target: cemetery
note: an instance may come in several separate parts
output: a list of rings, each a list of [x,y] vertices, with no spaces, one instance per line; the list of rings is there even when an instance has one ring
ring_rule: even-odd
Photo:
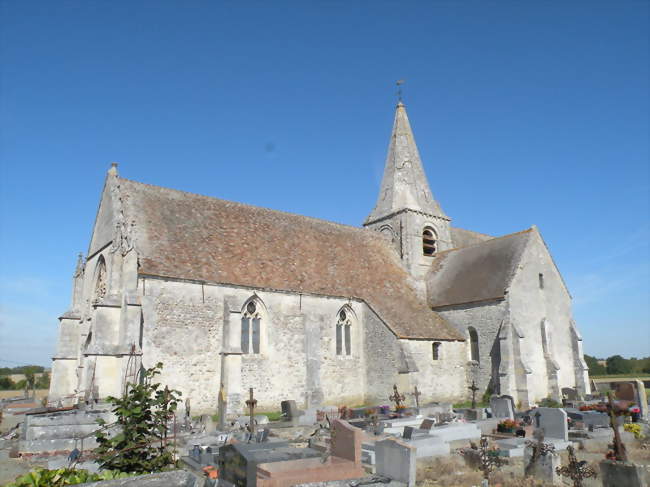
[[[121,485],[236,486],[262,487],[383,485],[402,486],[554,486],[647,486],[650,461],[647,397],[641,381],[623,383],[614,391],[581,397],[573,391],[564,391],[563,405],[519,409],[510,396],[491,395],[488,406],[481,407],[476,400],[476,390],[471,387],[472,401],[470,409],[443,403],[421,403],[417,388],[412,391],[400,390],[397,385],[387,391],[385,404],[356,406],[315,406],[301,410],[295,400],[287,399],[278,404],[280,415],[258,411],[259,398],[253,388],[248,390],[245,415],[228,415],[226,403],[221,400],[214,415],[192,416],[189,400],[184,402],[167,388],[161,419],[164,431],[162,449],[169,453],[168,465],[159,473],[143,470],[124,473],[125,477],[99,481],[93,485],[108,487]],[[103,438],[95,432],[120,421],[112,403],[93,400],[62,408],[10,408],[21,402],[19,398],[1,403],[5,418],[12,415],[17,426],[1,433],[0,450],[8,457],[7,462],[19,462],[46,471],[86,470],[90,478],[99,478],[107,465],[99,447],[119,432],[110,432]]]

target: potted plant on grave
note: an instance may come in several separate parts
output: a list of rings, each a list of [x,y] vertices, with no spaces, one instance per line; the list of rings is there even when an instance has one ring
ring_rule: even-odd
[[[506,433],[513,433],[518,426],[519,426],[517,422],[513,420],[509,419],[505,419],[497,424],[497,432]]]

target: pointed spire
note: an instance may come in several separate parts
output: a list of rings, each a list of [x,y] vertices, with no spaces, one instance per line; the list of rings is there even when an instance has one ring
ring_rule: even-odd
[[[413,210],[448,219],[431,193],[407,115],[405,106],[401,100],[397,103],[394,122],[379,195],[376,206],[366,220],[367,224],[405,209]]]
[[[73,277],[78,277],[82,275],[84,270],[83,254],[80,252],[78,255],[77,263]]]

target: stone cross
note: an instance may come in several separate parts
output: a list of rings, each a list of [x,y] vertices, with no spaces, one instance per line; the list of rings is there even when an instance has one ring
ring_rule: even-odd
[[[396,403],[396,410],[399,409],[403,408],[403,401],[405,400],[405,396],[402,394],[400,394],[397,388],[396,383],[393,387],[394,394],[391,396],[389,396],[389,400]]]
[[[255,429],[254,410],[257,404],[257,400],[254,397],[253,392],[253,388],[249,388],[249,399],[245,402],[249,409],[249,425],[250,439],[255,435]]]
[[[416,408],[418,409],[418,412],[420,407],[419,402],[419,396],[422,394],[418,391],[417,386],[414,387],[414,392],[411,394],[414,396],[416,404]]]
[[[489,480],[489,474],[494,470],[503,464],[503,459],[498,454],[498,450],[493,450],[488,447],[488,440],[486,437],[482,437],[480,441],[480,447],[479,451],[480,459],[480,464],[479,469],[483,472],[483,476],[486,481]]]
[[[588,465],[586,460],[578,462],[572,446],[568,446],[567,448],[569,459],[568,465],[557,467],[555,472],[564,477],[569,477],[573,482],[573,487],[582,487],[582,480],[591,477],[596,477],[597,475],[593,468]]]
[[[472,409],[475,409],[476,407],[476,391],[480,390],[479,389],[475,384],[475,382],[473,379],[472,384],[470,387],[467,388],[472,392],[472,406],[471,404]]]
[[[610,420],[610,426],[614,432],[613,445],[613,452],[614,460],[624,462],[628,461],[626,449],[625,445],[621,439],[616,418],[616,413],[614,409],[614,404],[612,398],[612,394],[611,390],[608,394],[608,412]]]

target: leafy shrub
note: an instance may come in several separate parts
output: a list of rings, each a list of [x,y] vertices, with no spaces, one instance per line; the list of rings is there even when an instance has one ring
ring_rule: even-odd
[[[137,384],[130,384],[123,398],[107,397],[108,401],[113,404],[113,411],[117,416],[117,424],[120,428],[120,432],[114,436],[109,435],[104,427],[96,432],[96,440],[99,445],[94,451],[102,468],[124,472],[147,473],[165,470],[174,465],[174,457],[167,444],[168,423],[177,407],[181,392],[166,387],[161,388],[161,384],[152,382],[156,375],[160,374],[162,363],[158,363],[155,367],[148,369],[143,373],[141,383]],[[101,419],[97,422],[102,426],[106,426],[105,421]]]
[[[540,407],[557,408],[561,408],[562,404],[555,400],[549,397],[542,399],[539,404]]]
[[[87,470],[62,468],[54,470],[39,468],[19,477],[13,482],[5,486],[8,487],[60,487],[104,480],[109,480],[129,477],[135,474],[107,470],[97,473],[89,473]]]

